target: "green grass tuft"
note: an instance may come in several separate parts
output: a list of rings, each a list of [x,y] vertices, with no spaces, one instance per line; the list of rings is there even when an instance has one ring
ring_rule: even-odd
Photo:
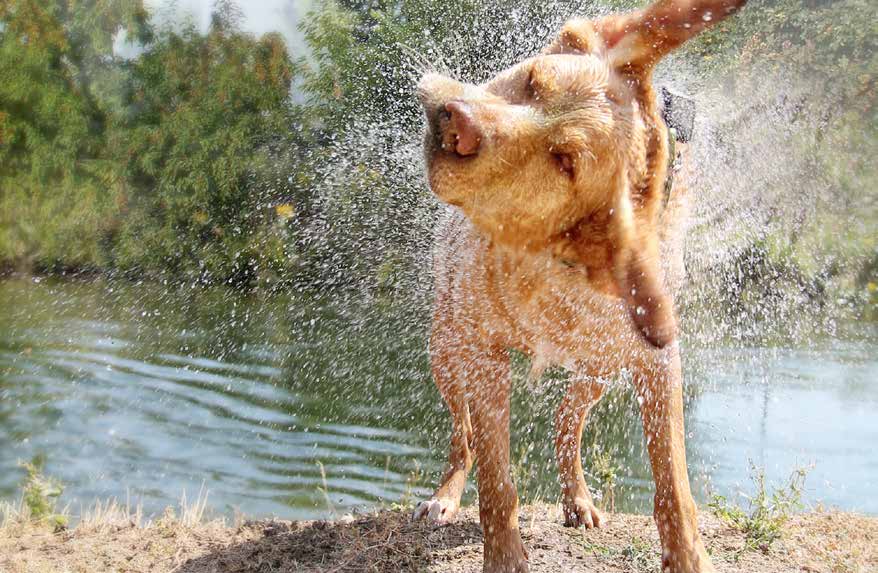
[[[749,500],[749,506],[746,510],[730,502],[724,496],[714,495],[708,505],[716,516],[745,533],[745,543],[744,550],[760,550],[766,553],[775,542],[782,537],[783,527],[794,512],[802,509],[801,497],[807,473],[807,468],[798,468],[792,472],[785,485],[769,493],[766,487],[764,469],[758,468],[751,462],[752,473],[751,478],[755,486],[755,493]]]

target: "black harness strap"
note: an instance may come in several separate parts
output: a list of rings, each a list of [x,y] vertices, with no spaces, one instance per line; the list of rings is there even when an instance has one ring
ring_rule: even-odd
[[[690,140],[694,129],[695,111],[695,102],[687,96],[675,92],[664,86],[661,89],[661,100],[662,106],[661,115],[668,129],[668,160],[667,173],[663,193],[662,207],[667,206],[673,187],[674,175],[680,168],[681,163],[679,154],[676,148],[676,142],[686,143]]]

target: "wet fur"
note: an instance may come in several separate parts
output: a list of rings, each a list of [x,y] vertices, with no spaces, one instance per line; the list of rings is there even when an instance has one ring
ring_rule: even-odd
[[[655,516],[663,546],[663,566],[673,573],[714,571],[699,538],[688,481],[683,440],[681,374],[672,294],[682,275],[682,232],[686,209],[686,186],[678,181],[666,207],[662,202],[668,162],[667,130],[660,117],[651,80],[653,65],[665,54],[708,25],[738,8],[744,2],[711,0],[699,2],[659,2],[641,11],[590,21],[572,19],[544,52],[503,72],[484,85],[474,86],[429,73],[418,86],[428,120],[425,148],[429,185],[441,199],[458,208],[440,228],[435,254],[436,297],[431,343],[432,370],[437,384],[452,413],[453,427],[449,468],[434,496],[416,509],[415,516],[442,522],[454,517],[469,470],[477,457],[481,521],[485,531],[485,572],[526,572],[526,552],[517,529],[517,495],[509,474],[509,347],[528,353],[536,365],[555,364],[571,370],[571,385],[556,414],[556,446],[566,524],[598,527],[605,517],[593,505],[580,464],[580,435],[589,410],[603,392],[602,380],[628,369],[638,394],[657,492]],[[456,131],[481,144],[476,154],[448,151]],[[466,120],[453,114],[466,109]]]

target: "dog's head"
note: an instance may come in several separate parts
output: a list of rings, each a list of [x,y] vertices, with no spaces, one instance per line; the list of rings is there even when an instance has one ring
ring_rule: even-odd
[[[650,139],[650,110],[655,101],[642,101],[652,68],[662,56],[739,7],[744,0],[662,1],[642,11],[594,20],[570,20],[557,38],[545,51],[504,71],[483,85],[466,84],[434,73],[424,75],[417,88],[427,116],[426,154],[430,186],[440,199],[460,207],[474,223],[497,240],[506,243],[537,245],[570,227],[592,210],[615,207],[625,179],[637,178],[645,168]]]
[[[429,121],[425,145],[429,183],[435,194],[444,201],[460,207],[477,226],[502,243],[540,247],[550,237],[572,226],[590,208],[611,200],[607,192],[626,142],[631,139],[633,126],[630,110],[614,103],[616,85],[605,61],[597,55],[544,54],[527,60],[503,72],[489,82],[479,86],[464,84],[433,73],[424,77],[418,86]]]
[[[417,87],[427,118],[425,150],[429,183],[435,194],[446,203],[459,206],[473,223],[497,242],[536,250],[575,238],[580,244],[571,259],[591,258],[612,269],[618,295],[650,287],[630,283],[629,276],[646,277],[646,282],[661,289],[653,264],[641,262],[655,257],[654,225],[667,166],[667,140],[650,83],[652,70],[661,58],[682,43],[739,8],[746,0],[662,0],[640,11],[592,20],[570,20],[553,42],[538,55],[509,68],[482,85],[467,84],[436,74],[426,74]],[[643,244],[643,253],[633,252],[628,246]]]

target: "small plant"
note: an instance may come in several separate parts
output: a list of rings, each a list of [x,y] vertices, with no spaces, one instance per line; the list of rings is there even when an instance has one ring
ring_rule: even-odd
[[[420,464],[415,460],[414,467],[410,472],[406,480],[404,490],[398,502],[391,503],[391,509],[394,510],[406,511],[411,510],[414,506],[414,502],[416,498],[416,490],[423,482],[425,478],[425,474]]]
[[[315,462],[319,469],[321,477],[321,484],[323,485],[317,488],[322,494],[326,503],[327,509],[331,515],[336,516],[337,514],[336,509],[330,498],[328,481],[326,472],[323,463],[319,460]]]
[[[784,486],[776,489],[769,495],[766,487],[764,469],[758,468],[751,462],[751,478],[757,490],[750,499],[748,511],[729,502],[724,496],[714,495],[708,505],[715,515],[745,533],[745,549],[768,551],[773,543],[782,537],[782,529],[792,513],[802,508],[801,497],[807,472],[806,468],[797,468],[790,476]]]
[[[627,564],[624,570],[633,573],[660,573],[660,562],[658,553],[648,540],[635,536],[630,538],[629,543],[623,547],[614,544],[608,545],[592,542],[587,536],[583,536],[580,530],[564,530],[572,543],[578,545],[588,554],[608,563],[612,563],[612,570],[616,571],[621,561]]]
[[[659,563],[656,555],[649,542],[638,537],[632,537],[629,545],[622,549],[621,554],[629,564],[632,571],[647,573],[658,572],[659,568]]]
[[[617,476],[620,468],[614,464],[611,455],[607,452],[602,452],[596,446],[592,456],[592,465],[594,473],[600,485],[602,494],[601,499],[601,508],[611,512],[615,512],[615,491],[617,483]]]
[[[68,521],[67,516],[55,512],[57,501],[63,491],[63,485],[56,479],[45,476],[42,472],[42,464],[37,459],[32,462],[19,464],[28,472],[23,485],[23,504],[31,521],[38,523],[46,523],[52,526],[55,531],[66,529]]]
[[[610,556],[615,552],[609,546],[591,541],[585,536],[581,534],[581,530],[565,530],[565,532],[570,531],[568,535],[572,542],[579,545],[583,550],[592,555],[605,557]]]

